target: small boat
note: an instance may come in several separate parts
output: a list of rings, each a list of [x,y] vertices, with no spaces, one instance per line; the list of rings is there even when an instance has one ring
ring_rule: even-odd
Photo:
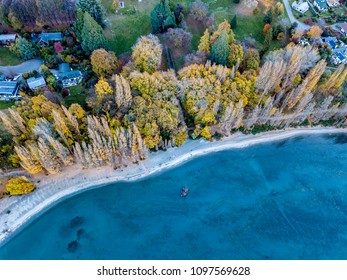
[[[188,195],[189,191],[190,190],[186,187],[183,187],[181,191],[181,197],[186,197]]]

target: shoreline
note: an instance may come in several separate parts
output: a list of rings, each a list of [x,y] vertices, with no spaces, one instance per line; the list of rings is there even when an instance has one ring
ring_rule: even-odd
[[[18,196],[6,197],[0,200],[0,246],[4,244],[14,233],[35,216],[40,214],[44,210],[54,205],[63,199],[77,194],[83,191],[94,188],[117,182],[129,182],[145,178],[149,176],[184,163],[194,158],[215,152],[232,149],[239,149],[258,144],[281,140],[301,135],[347,133],[347,129],[327,127],[314,127],[310,128],[291,128],[260,133],[256,135],[237,133],[218,141],[210,142],[206,140],[190,140],[179,147],[172,148],[166,151],[160,151],[150,154],[149,158],[137,164],[132,164],[122,169],[113,170],[113,168],[107,166],[98,168],[84,170],[78,165],[74,165],[66,168],[59,174],[47,176],[40,174],[30,176],[35,182],[37,188],[34,192],[24,196]]]

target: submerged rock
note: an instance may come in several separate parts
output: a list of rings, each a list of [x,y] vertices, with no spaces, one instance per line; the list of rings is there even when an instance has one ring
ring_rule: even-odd
[[[70,227],[72,228],[82,225],[84,222],[84,218],[79,216],[77,216],[73,218],[70,222]]]
[[[73,253],[75,253],[78,247],[78,245],[79,245],[77,240],[75,240],[69,243],[67,248],[68,250],[68,252]]]

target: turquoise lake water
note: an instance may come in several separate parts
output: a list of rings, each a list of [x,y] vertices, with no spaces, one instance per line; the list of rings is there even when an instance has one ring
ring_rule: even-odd
[[[130,183],[117,183],[84,192],[60,202],[26,225],[12,238],[0,248],[0,259],[347,259],[347,134],[297,137],[282,141],[252,146],[247,148],[224,151],[197,158],[177,167],[139,181]],[[180,198],[180,191],[183,186],[188,186],[190,190],[188,197]]]

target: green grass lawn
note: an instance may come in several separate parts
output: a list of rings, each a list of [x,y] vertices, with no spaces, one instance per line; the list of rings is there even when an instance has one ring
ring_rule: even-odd
[[[86,106],[86,99],[87,95],[88,94],[84,93],[84,89],[82,85],[80,83],[79,85],[71,87],[70,88],[69,86],[70,94],[69,96],[64,98],[64,99],[65,104],[68,108],[71,104],[76,103],[84,107]]]
[[[0,110],[3,110],[11,107],[16,103],[14,102],[0,101]]]
[[[112,13],[110,9],[112,0],[104,0],[102,1],[108,12],[107,20],[108,20],[107,26],[105,33],[109,43],[110,49],[118,55],[122,53],[131,51],[131,47],[135,44],[138,37],[149,34],[151,32],[150,19],[150,12],[158,2],[157,0],[143,0],[142,2],[138,2],[138,0],[130,0],[124,1],[125,5],[124,9],[119,9],[118,14]],[[136,8],[136,14],[125,14],[121,15],[121,13],[124,13],[128,10],[134,7]]]
[[[3,66],[12,65],[16,65],[21,63],[21,60],[11,53],[8,48],[2,47],[0,47],[0,65]]]
[[[118,55],[122,53],[131,51],[131,47],[135,44],[138,37],[149,34],[151,31],[150,20],[150,12],[159,1],[160,0],[143,0],[142,2],[138,2],[138,0],[129,0],[125,1],[125,9],[119,9],[118,14],[113,14],[110,8],[113,0],[101,0],[107,12],[108,25],[105,31],[106,36],[109,42],[110,49],[114,51]],[[255,38],[257,47],[261,47],[264,39],[263,37],[262,30],[264,25],[263,20],[263,15],[261,14],[248,16],[238,15],[238,26],[234,31],[237,39],[241,40],[245,37],[249,36]],[[210,12],[214,12],[216,25],[220,23],[225,19],[229,22],[235,13],[234,9],[237,4],[232,3],[230,0],[209,0],[210,8]],[[192,28],[188,25],[187,30],[192,33],[192,48],[193,50],[197,49],[199,41],[204,29],[203,28],[201,33],[197,30]],[[186,0],[172,0],[173,5],[180,3],[185,7],[185,11],[188,11],[189,5],[193,2]],[[129,14],[119,15],[124,11],[133,7],[135,7],[137,12],[133,15]]]

